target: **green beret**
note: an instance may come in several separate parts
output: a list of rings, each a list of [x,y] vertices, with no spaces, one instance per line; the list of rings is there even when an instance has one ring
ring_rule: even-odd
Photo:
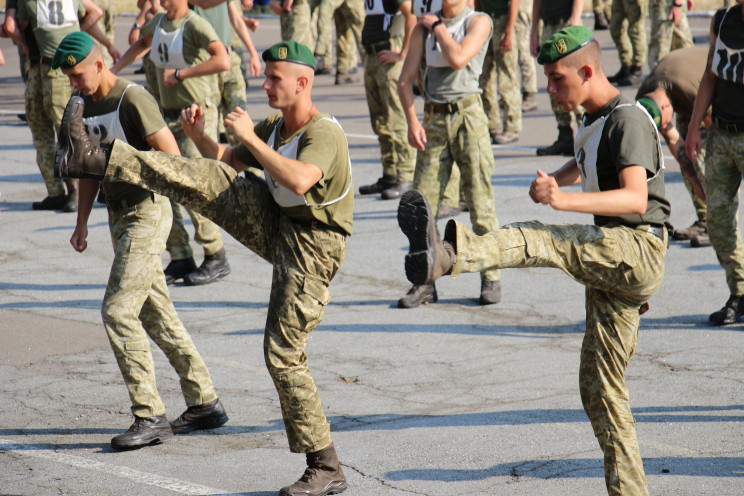
[[[658,106],[655,101],[648,97],[645,96],[638,99],[637,101],[648,113],[652,118],[657,128],[661,131],[661,112]]]
[[[541,65],[553,63],[570,54],[594,40],[592,31],[582,26],[568,26],[554,34],[542,44],[536,61]]]
[[[70,69],[83,60],[89,55],[93,46],[94,42],[90,35],[81,31],[68,34],[61,42],[58,46],[52,61],[52,69],[62,68],[63,69]]]
[[[311,50],[305,45],[292,41],[284,41],[274,45],[262,53],[262,57],[265,62],[291,62],[308,66],[315,69],[316,65],[316,60]]]

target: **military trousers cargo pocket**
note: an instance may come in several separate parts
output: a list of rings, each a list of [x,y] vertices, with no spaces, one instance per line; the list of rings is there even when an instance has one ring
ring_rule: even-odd
[[[319,324],[323,317],[325,305],[329,303],[331,298],[327,285],[324,281],[307,275],[301,275],[297,287],[295,294],[284,293],[286,297],[292,300],[284,303],[287,310],[279,319],[289,326],[306,332],[310,332]]]

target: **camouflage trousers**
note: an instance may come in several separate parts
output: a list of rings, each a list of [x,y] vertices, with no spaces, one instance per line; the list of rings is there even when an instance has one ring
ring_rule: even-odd
[[[310,333],[322,320],[325,306],[330,300],[328,287],[344,259],[346,248],[346,235],[316,222],[302,223],[290,219],[275,202],[265,186],[252,179],[237,175],[234,169],[221,162],[205,159],[185,159],[157,152],[139,152],[121,141],[115,141],[104,181],[122,181],[168,197],[210,218],[252,251],[273,265],[272,284],[264,340],[265,362],[278,392],[290,449],[294,452],[313,452],[324,448],[331,443],[330,425],[325,417],[304,349]]]
[[[519,133],[522,129],[522,104],[518,60],[518,50],[516,44],[509,52],[503,52],[500,47],[501,39],[505,32],[507,15],[492,18],[493,26],[493,33],[485,57],[479,83],[480,87],[483,91],[483,107],[489,122],[489,132],[494,133],[504,131]],[[499,93],[504,103],[504,121],[502,125],[498,100]],[[496,89],[498,83],[498,95]]]
[[[293,4],[291,12],[281,12],[280,19],[281,37],[282,41],[294,41],[303,44],[312,49],[315,44],[315,30],[311,28],[311,6],[308,0],[295,0]]]
[[[365,66],[364,79],[366,94],[370,115],[371,124],[380,144],[383,175],[396,176],[399,181],[411,181],[413,177],[416,155],[416,151],[408,142],[408,127],[397,89],[398,80],[403,66],[403,61],[387,65],[380,65],[377,59],[377,55],[374,51],[365,57]],[[392,45],[399,47],[399,40],[393,40]]]
[[[336,65],[337,73],[346,74],[350,68],[356,66],[358,59],[357,54],[363,50],[361,43],[361,33],[365,17],[364,4],[362,0],[322,0],[318,10],[318,22],[317,39],[315,47],[315,54],[322,56],[327,59],[331,57],[332,19],[336,29],[336,54],[337,60]]]
[[[115,6],[111,0],[95,0],[95,4],[103,10],[103,16],[97,21],[97,25],[109,40],[114,41],[115,18],[116,12]],[[113,59],[106,48],[97,41],[95,42],[101,50],[104,63],[107,67],[111,67],[113,64]]]
[[[468,105],[463,105],[459,110],[449,114],[425,111],[423,124],[427,139],[425,151],[418,152],[413,182],[413,188],[421,191],[427,199],[436,218],[446,188],[449,182],[453,161],[458,164],[460,172],[460,196],[468,205],[471,222],[476,233],[485,234],[498,228],[498,222],[495,211],[495,202],[491,179],[494,172],[494,162],[490,139],[487,128],[487,121],[480,98],[476,98]],[[481,280],[492,281],[500,280],[500,270],[483,270]]]
[[[690,47],[694,44],[687,17],[687,1],[681,2],[681,18],[678,26],[674,26],[674,22],[667,19],[673,3],[680,3],[675,0],[650,0],[649,7],[649,15],[651,23],[650,40],[648,50],[648,64],[651,71],[655,68],[662,59],[672,50]]]
[[[214,400],[217,396],[208,370],[188,333],[178,317],[168,292],[160,259],[171,224],[171,207],[167,198],[151,194],[139,203],[110,202],[108,206],[110,228],[115,255],[102,305],[103,322],[112,348],[129,393],[133,414],[142,418],[165,414],[166,408],[157,390],[153,360],[148,336],[160,347],[179,376],[181,388],[187,406],[194,406]]]
[[[444,238],[455,246],[456,262],[452,272],[452,278],[463,272],[476,272],[498,268],[548,267],[561,269],[572,278],[586,286],[586,330],[581,350],[579,384],[582,403],[604,455],[605,479],[608,492],[611,496],[648,495],[648,491],[625,379],[625,369],[636,348],[640,316],[648,307],[647,302],[660,286],[664,271],[666,241],[642,230],[623,226],[605,227],[574,225],[548,225],[535,221],[510,224],[483,236],[476,236],[460,223],[451,220],[447,225]]]
[[[705,160],[706,150],[705,146],[708,130],[702,125],[700,131],[702,144],[701,149],[701,153],[697,162],[693,162],[687,155],[683,146],[678,145],[677,154],[679,159],[685,163],[680,165],[680,170],[683,181],[692,201],[698,221],[707,221],[707,212],[706,199],[700,196],[693,185],[691,176],[693,171],[700,183],[704,188],[705,176]],[[686,137],[688,129],[689,117],[677,114],[676,121],[676,126],[681,136]]]
[[[592,0],[592,12],[595,14],[605,14],[608,20],[611,18],[611,8],[612,0]]]
[[[240,63],[241,59],[238,53],[229,47],[228,52],[231,64],[231,68],[218,74],[217,79],[216,91],[213,100],[218,103],[218,123],[221,123],[225,116],[238,107],[247,111],[246,84],[241,71]],[[231,146],[237,145],[238,141],[231,130],[226,130],[228,142]]]
[[[31,131],[33,143],[37,153],[36,160],[45,184],[48,196],[58,196],[66,194],[63,181],[54,177],[54,161],[56,150],[56,136],[59,131],[64,110],[72,94],[72,89],[68,78],[62,73],[60,69],[52,70],[50,66],[39,62],[29,64],[28,71],[26,75],[27,81],[25,93],[25,105],[28,123]]]
[[[648,0],[612,0],[610,27],[610,33],[617,48],[620,61],[622,65],[642,66],[646,60],[647,48],[645,25],[645,20],[648,9]]]
[[[709,237],[719,262],[725,271],[727,282],[731,295],[744,295],[744,247],[738,226],[739,191],[744,171],[744,133],[729,133],[719,128],[714,124],[708,132],[706,143],[705,176],[705,191],[707,199],[707,224]]]
[[[580,125],[584,112],[584,108],[580,106],[570,112],[564,111],[560,106],[556,104],[552,94],[550,97],[551,107],[556,118],[558,127],[572,127],[572,123],[575,123],[574,129],[578,129]],[[544,23],[541,35],[541,42],[548,39],[554,34],[568,25],[568,20],[559,20]]]
[[[524,93],[537,93],[537,88],[535,58],[531,56],[530,49],[530,32],[532,21],[532,10],[533,4],[532,0],[521,0],[515,27],[515,42],[518,53],[518,63],[521,75],[521,88]]]
[[[180,205],[171,198],[173,217],[172,227],[166,244],[166,248],[170,255],[172,260],[176,260],[193,257],[193,252],[189,243],[189,234],[185,227],[184,220]],[[223,241],[217,225],[197,212],[187,207],[186,210],[191,220],[195,231],[194,240],[203,247],[205,256],[214,254],[223,247]],[[175,114],[166,112],[164,119],[175,138],[182,156],[196,158],[201,156],[195,144],[185,133]],[[212,102],[203,105],[205,118],[205,134],[217,141],[217,111]]]

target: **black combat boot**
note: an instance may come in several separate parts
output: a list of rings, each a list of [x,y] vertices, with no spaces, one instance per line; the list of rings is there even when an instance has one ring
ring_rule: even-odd
[[[381,198],[387,200],[400,198],[404,193],[411,190],[412,186],[412,181],[397,181],[393,187],[383,190],[381,194]]]
[[[101,180],[104,176],[108,160],[107,153],[102,149],[94,145],[85,131],[82,120],[84,105],[83,97],[73,96],[68,103],[63,114],[58,140],[58,146],[54,163],[54,175],[58,178],[88,178]]]
[[[67,196],[64,194],[56,196],[49,196],[45,197],[42,201],[32,203],[32,210],[62,210],[67,202]]]
[[[595,20],[594,27],[594,31],[606,30],[609,29],[609,24],[605,14],[601,12],[594,14]]]
[[[384,190],[392,187],[396,185],[397,181],[396,176],[390,175],[384,175],[373,184],[360,186],[359,190],[360,194],[364,195],[373,194],[379,194]]]
[[[703,235],[708,236],[707,223],[704,219],[703,221],[697,221],[687,228],[683,229],[675,230],[672,238],[677,241],[686,241],[691,239],[696,236]]]
[[[609,82],[615,84],[619,80],[627,78],[630,74],[630,66],[626,65],[622,65],[619,71],[614,75],[607,78]]]
[[[572,128],[569,126],[559,126],[559,135],[557,140],[552,145],[545,147],[539,147],[536,152],[538,156],[560,155],[567,156],[573,156],[574,152],[574,141]]]
[[[315,75],[326,74],[330,74],[331,70],[325,66],[325,60],[324,56],[320,55],[315,55],[316,65],[314,71]]]
[[[346,72],[337,72],[335,78],[335,85],[352,84],[357,83],[358,79],[353,74]]]
[[[400,202],[397,215],[399,226],[409,241],[409,252],[405,258],[405,267],[407,279],[415,285],[430,284],[442,276],[450,273],[454,264],[455,256],[454,250],[451,244],[442,242],[437,232],[434,216],[424,194],[417,190],[411,190],[404,194]]]
[[[184,284],[188,286],[203,285],[208,284],[226,276],[230,273],[230,267],[227,261],[224,247],[212,255],[205,255],[204,261],[197,270],[183,277]]]
[[[481,289],[479,301],[479,305],[487,305],[499,303],[501,300],[502,295],[500,281],[481,281]]]
[[[306,454],[307,467],[304,473],[297,482],[280,490],[279,496],[322,496],[338,494],[346,490],[348,486],[336,453],[333,442],[328,447],[316,452]]]
[[[633,86],[642,84],[643,78],[642,66],[634,65],[630,67],[628,73],[626,77],[617,79],[614,84],[620,87]]]
[[[174,434],[185,434],[197,430],[212,429],[217,428],[223,425],[228,421],[228,417],[219,399],[200,405],[188,407],[175,421],[171,422],[171,427]]]
[[[524,92],[522,102],[522,112],[528,112],[532,111],[537,110],[538,106],[536,99],[536,93],[530,92]]]
[[[166,278],[166,285],[173,285],[177,280],[181,279],[190,274],[197,271],[197,267],[192,256],[184,259],[171,260],[171,261],[164,271]]]
[[[68,193],[66,199],[66,203],[63,208],[63,212],[77,212],[78,208],[78,179],[69,179],[66,181]]]
[[[719,326],[732,324],[737,322],[740,317],[744,314],[744,295],[737,296],[732,294],[723,308],[711,314],[709,318],[710,323]]]
[[[438,296],[434,282],[429,284],[413,285],[405,295],[398,300],[398,308],[415,308],[423,304],[428,304],[438,302]]]
[[[161,415],[147,418],[137,417],[126,433],[114,437],[111,441],[111,448],[118,450],[122,450],[139,448],[144,446],[161,443],[173,436],[171,427],[165,415]]]

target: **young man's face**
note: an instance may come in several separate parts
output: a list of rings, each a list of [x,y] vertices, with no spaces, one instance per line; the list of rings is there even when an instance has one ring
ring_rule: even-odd
[[[97,63],[89,63],[83,62],[69,69],[62,69],[62,71],[68,78],[72,87],[78,90],[84,95],[89,96],[93,94],[97,91],[100,84],[99,69]]]
[[[582,104],[585,100],[585,80],[581,75],[583,72],[581,68],[570,67],[560,61],[550,64],[545,64],[544,68],[544,72],[548,79],[547,92],[554,97],[555,102],[564,110],[568,112],[573,110]]]
[[[266,91],[270,107],[279,109],[284,108],[294,103],[297,97],[298,89],[298,71],[297,64],[286,62],[267,62],[265,72],[266,79],[261,87]]]

